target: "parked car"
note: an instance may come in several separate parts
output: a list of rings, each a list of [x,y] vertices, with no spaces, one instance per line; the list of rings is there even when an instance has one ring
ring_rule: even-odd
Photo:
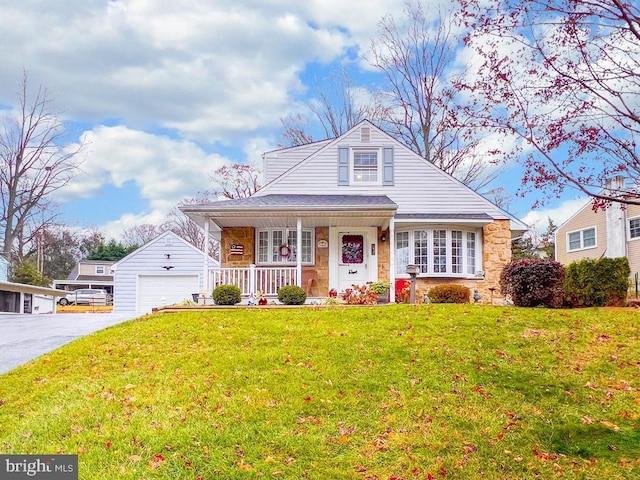
[[[65,297],[60,298],[58,303],[63,306],[71,304],[78,305],[107,305],[109,296],[106,290],[102,289],[78,289],[69,294]]]

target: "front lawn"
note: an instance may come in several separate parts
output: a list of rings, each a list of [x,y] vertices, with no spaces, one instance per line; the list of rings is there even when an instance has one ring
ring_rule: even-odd
[[[640,478],[640,357],[639,312],[632,310],[553,310],[461,305],[394,306],[281,309],[238,309],[152,315],[91,335],[0,377],[0,453],[79,453],[80,479],[232,479],[236,478],[385,479],[461,479]]]

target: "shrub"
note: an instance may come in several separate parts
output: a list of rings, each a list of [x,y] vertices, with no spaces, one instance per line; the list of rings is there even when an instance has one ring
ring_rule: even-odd
[[[362,286],[354,284],[351,288],[347,288],[342,295],[342,299],[349,305],[369,305],[376,304],[378,300],[378,294],[369,289],[367,285],[362,285]]]
[[[524,259],[514,261],[506,265],[501,273],[500,281],[501,293],[505,295],[509,295],[516,306],[526,307],[543,306],[555,308],[562,306],[563,298],[563,283],[565,272],[564,267],[558,262],[542,259]]]
[[[212,296],[214,301],[218,305],[234,305],[241,302],[241,292],[238,286],[232,285],[220,285],[214,289]]]
[[[388,282],[372,282],[368,284],[368,289],[373,292],[379,295],[380,295],[384,294],[388,292],[390,288],[390,286]]]
[[[281,287],[278,291],[278,300],[287,305],[301,305],[305,302],[307,297],[306,293],[303,288],[293,285]]]
[[[443,285],[438,285],[430,289],[428,293],[429,300],[433,303],[469,303],[470,299],[470,289],[466,286],[455,284],[441,284]]]
[[[618,258],[585,259],[571,263],[566,269],[566,275],[564,283],[564,291],[566,300],[574,307],[585,306],[583,307],[625,305],[629,282],[630,269],[627,257]]]

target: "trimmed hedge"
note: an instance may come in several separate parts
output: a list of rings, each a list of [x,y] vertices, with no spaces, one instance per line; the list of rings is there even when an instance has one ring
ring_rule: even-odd
[[[630,269],[627,257],[616,258],[586,259],[574,262],[567,266],[564,286],[565,300],[575,307],[610,306],[620,306],[625,305],[629,286]]]
[[[506,265],[501,273],[500,282],[502,295],[509,295],[516,306],[527,307],[544,306],[558,309],[563,303],[563,282],[565,275],[565,269],[559,262],[543,259],[524,259],[513,261]]]
[[[427,295],[432,303],[469,303],[470,299],[470,289],[466,286],[455,284],[442,284],[434,287],[429,290]]]
[[[305,302],[307,297],[306,293],[303,288],[293,285],[288,286],[284,286],[279,289],[277,294],[278,296],[278,300],[287,305],[301,305]]]
[[[218,305],[234,305],[241,302],[241,290],[235,285],[220,285],[214,289],[212,296],[214,301]]]

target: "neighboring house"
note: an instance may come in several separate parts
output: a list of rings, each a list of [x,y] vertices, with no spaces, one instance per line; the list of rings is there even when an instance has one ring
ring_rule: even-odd
[[[166,231],[114,264],[112,268],[114,276],[114,312],[128,312],[142,314],[151,312],[153,308],[177,303],[187,299],[191,300],[194,293],[199,294],[205,286],[209,268],[219,266],[214,259],[204,257],[204,253],[171,231]]]
[[[408,279],[407,266],[416,265],[419,271],[417,284],[418,298],[437,283],[460,283],[480,292],[482,302],[489,302],[491,288],[498,286],[501,269],[511,259],[511,239],[529,229],[525,224],[408,149],[395,139],[367,121],[363,121],[338,138],[270,152],[263,155],[263,174],[266,185],[251,197],[181,207],[182,211],[204,228],[206,234],[220,241],[221,268],[211,269],[208,288],[230,283],[238,284],[245,297],[260,292],[273,297],[281,285],[299,284],[313,297],[325,297],[332,288],[342,292],[354,284],[361,285],[373,281],[389,281],[394,295],[396,280]]]
[[[92,288],[105,289],[109,294],[113,294],[114,286],[114,279],[111,270],[114,261],[98,260],[88,260],[84,259],[79,261],[69,275],[66,280],[54,280],[53,283],[54,288],[70,291],[76,290],[82,288]]]
[[[589,201],[556,230],[555,249],[556,260],[565,265],[584,258],[597,259],[604,257],[613,258],[628,257],[632,277],[640,271],[640,205],[623,205],[619,203],[613,203],[606,209],[599,208],[596,212],[592,207],[593,202]],[[616,177],[608,182],[607,188],[615,191],[624,189],[625,182],[623,177]]]
[[[16,283],[8,282],[8,262],[4,257],[0,256],[0,313],[32,313],[36,314],[41,313],[51,313],[55,312],[55,296],[63,296],[67,293],[61,293],[49,288]]]

